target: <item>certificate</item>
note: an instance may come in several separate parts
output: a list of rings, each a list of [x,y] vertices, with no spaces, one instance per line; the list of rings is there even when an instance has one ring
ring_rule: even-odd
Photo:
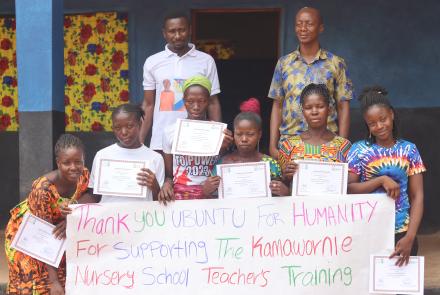
[[[99,164],[98,162],[97,176],[94,183],[94,194],[125,197],[146,198],[147,192],[147,187],[139,185],[137,179],[137,174],[141,172],[141,168],[147,168],[147,162],[143,161],[122,160],[108,159],[100,159]]]
[[[198,156],[213,156],[218,155],[221,147],[224,136],[223,131],[226,129],[227,125],[223,123],[210,121],[204,121],[183,119],[179,119],[176,124],[177,127],[174,136],[172,148],[172,153],[174,154]]]
[[[304,196],[321,194],[334,195],[347,194],[347,189],[348,167],[347,163],[326,162],[305,160],[297,160],[298,165],[298,169],[293,178],[292,183],[292,196]]]
[[[60,240],[55,237],[52,232],[55,226],[29,213],[26,213],[23,218],[22,222],[11,244],[11,248],[13,248],[36,259],[54,267],[58,267],[65,250],[65,239]]]
[[[408,265],[400,267],[395,265],[397,258],[390,259],[386,256],[370,255],[370,274],[369,293],[387,294],[423,294],[424,288],[424,257],[418,256],[411,256]]]
[[[256,197],[271,197],[271,191],[269,187],[270,181],[270,168],[268,162],[253,162],[249,163],[223,164],[217,166],[218,175],[221,177],[221,182],[219,186],[219,198],[233,198]]]

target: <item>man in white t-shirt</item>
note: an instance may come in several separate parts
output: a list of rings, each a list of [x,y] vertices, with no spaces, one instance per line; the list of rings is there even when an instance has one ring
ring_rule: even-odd
[[[164,21],[163,30],[163,35],[167,43],[165,50],[148,57],[144,64],[143,73],[143,78],[144,98],[142,107],[145,113],[145,118],[142,125],[140,135],[140,141],[143,143],[152,126],[152,134],[150,144],[150,148],[156,150],[163,150],[162,145],[163,132],[167,126],[174,124],[178,118],[185,118],[187,115],[183,101],[183,95],[182,86],[186,79],[196,75],[202,75],[208,78],[212,84],[212,88],[208,110],[208,116],[210,120],[221,121],[221,110],[219,101],[217,95],[220,91],[216,66],[213,58],[209,55],[200,51],[196,50],[194,44],[189,43],[190,33],[190,23],[188,17],[183,14],[174,14],[166,17]]]

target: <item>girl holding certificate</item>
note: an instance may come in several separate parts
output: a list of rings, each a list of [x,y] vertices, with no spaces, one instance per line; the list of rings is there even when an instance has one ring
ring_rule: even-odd
[[[346,139],[338,136],[327,128],[328,117],[330,112],[330,95],[326,86],[322,84],[312,84],[306,86],[301,93],[300,100],[303,115],[309,128],[301,134],[292,137],[280,143],[279,152],[279,163],[282,168],[284,180],[290,182],[298,166],[293,160],[314,160],[330,162],[346,162],[346,157],[352,144]]]
[[[372,87],[364,89],[360,97],[361,109],[367,129],[368,135],[366,139],[354,143],[348,155],[349,172],[348,181],[348,193],[364,193],[385,192],[395,200],[396,209],[395,222],[395,249],[391,256],[398,256],[397,265],[401,266],[408,263],[410,255],[416,255],[418,247],[416,235],[423,213],[423,178],[422,173],[426,170],[416,146],[412,143],[397,137],[396,120],[396,114],[387,97],[387,91],[381,87]]]
[[[157,200],[158,193],[163,182],[165,173],[163,160],[160,154],[147,147],[141,143],[139,137],[142,121],[144,117],[144,112],[140,106],[128,103],[119,106],[112,112],[112,128],[115,136],[118,142],[111,145],[98,151],[94,157],[89,186],[91,190],[98,184],[99,165],[104,161],[147,163],[146,168],[136,168],[139,172],[137,176],[133,176],[133,181],[139,185],[148,188],[147,193],[136,197],[130,196],[122,196],[124,189],[119,187],[113,192],[103,193],[102,196],[98,195],[94,195],[96,201],[101,198],[100,202],[117,202],[150,201]],[[119,186],[124,180],[115,179],[113,182]],[[131,182],[131,180],[124,179],[127,181]]]
[[[272,194],[280,196],[288,196],[289,190],[285,184],[281,180],[281,170],[279,164],[274,159],[267,155],[263,154],[258,151],[258,144],[262,135],[262,121],[259,114],[260,110],[260,105],[258,99],[252,98],[241,104],[240,108],[241,112],[235,118],[233,122],[234,126],[234,141],[236,148],[232,153],[226,155],[219,160],[217,164],[224,164],[247,163],[264,161],[269,163],[271,180],[270,187]],[[217,170],[215,167],[212,174],[203,185],[203,190],[206,195],[212,195],[219,187],[221,179],[217,174]]]
[[[56,141],[55,150],[57,169],[42,176],[33,182],[32,189],[27,198],[11,210],[11,217],[5,231],[5,248],[7,256],[9,271],[9,281],[7,289],[7,294],[64,294],[65,276],[65,260],[63,259],[57,269],[33,258],[10,247],[22,221],[24,214],[28,212],[52,224],[59,225],[64,223],[64,213],[61,207],[67,203],[72,203],[77,201],[87,189],[89,175],[88,171],[84,166],[84,147],[81,141],[76,137],[65,133]],[[54,233],[58,237],[63,237],[65,227],[56,227]]]
[[[196,199],[209,198],[210,196],[203,193],[202,185],[210,175],[213,168],[219,157],[218,155],[212,156],[205,156],[174,154],[172,152],[172,148],[177,125],[174,124],[165,129],[163,140],[163,147],[166,175],[166,180],[159,195],[159,200],[165,203],[173,200]],[[194,120],[206,121],[211,89],[211,84],[210,80],[203,76],[195,76],[186,80],[183,86],[184,99],[184,104],[187,111],[187,119]],[[220,151],[224,151],[229,146],[232,141],[231,131],[225,130],[223,140]]]

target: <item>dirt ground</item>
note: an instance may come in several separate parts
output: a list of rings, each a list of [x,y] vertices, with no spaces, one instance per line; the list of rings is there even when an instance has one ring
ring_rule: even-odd
[[[419,256],[425,256],[425,288],[440,289],[440,230],[430,234],[422,234],[418,236],[419,240]]]

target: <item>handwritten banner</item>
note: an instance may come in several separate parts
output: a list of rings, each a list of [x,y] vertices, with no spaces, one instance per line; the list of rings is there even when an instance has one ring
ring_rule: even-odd
[[[368,294],[369,254],[382,252],[393,248],[394,226],[394,202],[384,195],[351,195],[343,197],[298,197],[216,200],[177,201],[165,207],[155,202],[116,204],[99,204],[77,205],[72,214],[68,216],[67,237],[67,294],[232,294]]]

